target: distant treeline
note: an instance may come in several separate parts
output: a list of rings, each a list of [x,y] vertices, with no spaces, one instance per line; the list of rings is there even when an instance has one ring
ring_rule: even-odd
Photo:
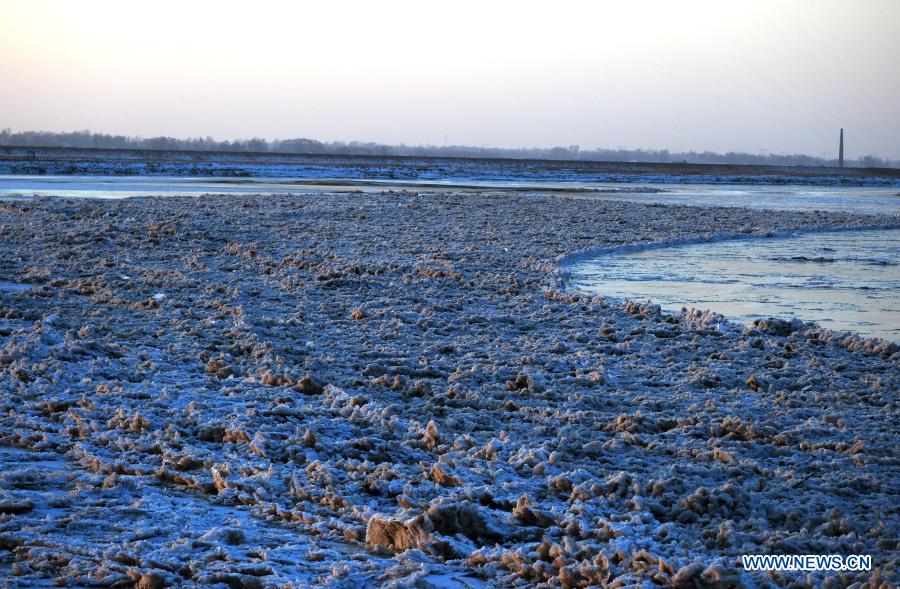
[[[89,131],[61,132],[30,131],[16,132],[4,128],[0,133],[0,146],[31,147],[109,148],[161,150],[181,150],[253,153],[278,153],[391,156],[495,158],[674,163],[837,166],[837,160],[798,154],[755,154],[736,152],[721,153],[709,152],[672,152],[668,150],[610,149],[582,150],[577,146],[542,148],[506,148],[465,146],[403,145],[387,145],[370,142],[325,142],[303,138],[280,140],[267,140],[258,138],[218,141],[210,137],[203,138],[139,137],[94,133]],[[847,160],[845,165],[857,165],[861,167],[900,167],[900,162],[869,155],[855,160]]]

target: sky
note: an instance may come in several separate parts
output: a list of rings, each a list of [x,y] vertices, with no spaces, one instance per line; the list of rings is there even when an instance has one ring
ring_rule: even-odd
[[[547,1],[361,2],[188,1],[0,0],[0,129],[64,131],[84,129],[113,134],[187,137],[350,140],[413,144],[536,147],[557,146],[795,153],[836,157],[839,128],[845,127],[847,158],[871,154],[900,159],[900,0]]]

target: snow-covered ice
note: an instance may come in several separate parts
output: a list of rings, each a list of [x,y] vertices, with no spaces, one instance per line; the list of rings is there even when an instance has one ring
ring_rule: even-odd
[[[888,224],[892,219],[849,214],[658,206],[534,195],[382,193],[271,197],[153,198],[109,201],[47,199],[0,203],[0,282],[31,285],[28,290],[0,292],[0,576],[8,586],[73,585],[158,587],[197,583],[236,587],[391,585],[417,587],[659,585],[682,587],[878,585],[898,582],[897,428],[898,345],[829,331],[815,324],[764,319],[739,327],[708,311],[663,312],[657,305],[592,297],[568,291],[558,260],[572,252],[711,237]],[[872,554],[876,570],[850,574],[745,574],[738,565],[740,553]]]

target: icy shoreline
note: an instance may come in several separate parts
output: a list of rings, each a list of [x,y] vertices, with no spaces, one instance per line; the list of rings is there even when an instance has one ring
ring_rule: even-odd
[[[577,252],[644,244],[872,226],[893,221],[857,215],[662,206],[518,195],[385,193],[380,194],[261,197],[152,198],[123,201],[40,200],[0,203],[0,283],[31,286],[0,290],[0,443],[70,463],[80,501],[56,504],[41,493],[68,468],[4,466],[0,482],[0,574],[21,587],[62,579],[78,584],[221,582],[232,586],[409,584],[532,586],[652,583],[677,586],[774,585],[897,581],[896,430],[900,352],[889,342],[842,337],[812,325],[773,321],[722,331],[711,313],[666,314],[651,306],[594,299],[564,291],[562,263]],[[746,576],[736,565],[739,553],[871,553],[877,570],[870,574]],[[231,511],[188,526],[162,526],[157,539],[130,539],[117,530],[66,528],[72,518],[126,522],[130,508],[165,521],[159,500],[177,486],[198,510],[208,503]],[[278,556],[283,525],[296,530],[296,551]],[[288,567],[280,559],[300,559],[306,568]]]
[[[638,259],[627,255],[642,252],[654,252],[658,250],[669,250],[663,254],[684,257],[686,252],[693,249],[694,257],[690,263],[702,265],[705,260],[698,259],[696,247],[687,249],[683,246],[705,246],[709,244],[722,244],[743,249],[764,248],[768,251],[780,251],[789,246],[794,238],[810,239],[817,237],[816,244],[823,238],[839,238],[848,242],[858,240],[861,235],[865,240],[870,232],[898,231],[900,224],[890,224],[870,227],[859,227],[841,230],[814,229],[802,232],[784,232],[750,236],[725,234],[699,240],[678,240],[674,242],[657,242],[575,252],[560,256],[557,260],[559,266],[557,270],[559,289],[579,291],[589,295],[598,294],[614,300],[625,301],[631,298],[650,299],[668,309],[690,306],[696,304],[683,299],[679,301],[660,300],[650,292],[643,296],[634,292],[620,293],[611,285],[601,288],[587,287],[579,281],[587,280],[589,284],[598,278],[590,278],[580,273],[586,271],[578,266],[586,264],[589,269],[594,263],[602,267],[611,262],[616,263],[629,262],[629,280],[637,280],[637,284],[646,284],[646,271],[636,270],[634,264]],[[857,328],[853,322],[843,327],[835,327],[835,318],[831,313],[845,311],[835,306],[821,313],[821,305],[825,304],[824,299],[817,299],[813,304],[807,303],[812,315],[804,317],[802,311],[796,313],[806,321],[812,323],[825,319],[817,327],[846,335],[849,330],[858,329],[865,333],[853,334],[863,338],[880,337],[899,343],[896,328],[891,318],[880,316],[878,309],[865,309],[869,322],[860,321]],[[747,268],[736,265],[733,273],[726,277],[716,274],[716,279],[747,286],[752,284],[754,289],[766,288],[764,275],[754,274],[749,278]],[[871,301],[872,288],[877,288],[878,281],[884,273],[883,266],[894,264],[887,259],[879,258],[878,264],[881,268],[866,279],[866,298],[854,302],[861,307],[867,307]],[[741,319],[715,305],[710,305],[717,311],[728,315],[728,321],[741,330],[756,317]],[[761,296],[766,299],[770,314],[777,314],[779,309],[784,312],[787,300],[773,301],[766,295]],[[704,259],[715,254],[716,248],[704,248],[700,250]],[[733,308],[734,301],[726,294],[719,299],[727,307]],[[793,296],[792,304],[802,301],[808,301],[801,292]],[[673,285],[667,284],[667,292],[660,296],[664,299],[672,292]],[[874,248],[869,250],[872,255],[883,256],[884,252]],[[804,261],[817,261],[813,255],[808,258],[800,257]],[[886,286],[878,295],[884,295],[891,286]],[[685,276],[682,269],[671,269],[676,273],[681,272],[680,276]],[[839,317],[845,322],[850,314]],[[672,274],[657,272],[667,278]],[[834,242],[827,242],[830,247],[835,247]],[[767,265],[767,271],[771,272],[771,265]],[[703,292],[704,298],[711,293]],[[601,279],[596,284],[606,282]],[[743,304],[747,299],[739,299]],[[872,325],[877,320],[878,326]],[[836,260],[829,258],[830,263]],[[796,271],[792,269],[792,277]]]

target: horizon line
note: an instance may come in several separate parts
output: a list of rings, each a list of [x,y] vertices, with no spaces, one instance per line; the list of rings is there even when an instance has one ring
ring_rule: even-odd
[[[194,151],[318,155],[371,155],[409,157],[433,157],[495,159],[531,159],[605,161],[588,158],[578,158],[579,154],[609,155],[618,153],[623,157],[629,155],[667,155],[673,157],[672,161],[607,160],[640,163],[649,163],[747,165],[827,166],[839,162],[839,153],[829,156],[792,152],[773,152],[761,147],[756,154],[748,151],[676,150],[668,148],[593,147],[583,148],[577,144],[531,147],[511,147],[507,146],[421,143],[417,144],[389,143],[367,140],[324,140],[308,137],[267,138],[258,136],[218,139],[210,135],[181,136],[110,133],[82,129],[67,131],[33,130],[15,131],[10,127],[1,127],[0,132],[0,147],[142,150],[153,151]],[[860,162],[860,167],[898,167],[900,160],[878,154],[868,154],[843,159],[849,162]],[[468,154],[424,153],[337,153],[326,151],[330,148],[363,148],[388,150],[425,150],[439,152],[461,150],[472,152]],[[65,138],[80,137],[95,141],[123,140],[130,143],[174,142],[182,145],[60,145],[55,142],[65,143]],[[687,162],[682,156],[748,158],[756,160],[769,160],[781,158],[811,160],[807,162],[745,162],[723,161]],[[306,150],[294,151],[279,151],[280,146],[292,142],[318,144],[327,150],[318,152]],[[27,135],[43,136],[52,144],[42,144],[28,140]],[[557,157],[541,152],[557,152]],[[12,143],[17,135],[19,143]]]

